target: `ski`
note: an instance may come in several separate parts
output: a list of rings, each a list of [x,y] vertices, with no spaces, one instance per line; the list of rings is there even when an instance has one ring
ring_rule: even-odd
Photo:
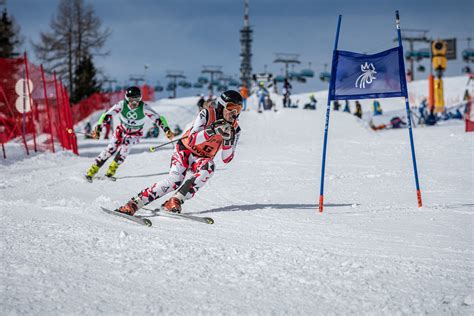
[[[95,179],[102,180],[116,181],[117,179],[116,177],[112,176],[108,177],[110,176],[99,176],[95,177]]]
[[[118,179],[115,177],[99,176],[94,177],[90,177],[86,175],[85,178],[89,183],[93,183],[94,180],[102,180],[115,181]]]
[[[134,216],[129,215],[115,211],[110,210],[103,207],[101,207],[102,210],[107,213],[113,215],[121,217],[137,223],[148,227],[152,226],[152,222],[148,219]]]
[[[214,220],[210,217],[203,217],[191,215],[190,214],[174,213],[163,211],[160,209],[156,209],[152,210],[149,211],[151,211],[157,216],[161,216],[173,218],[180,218],[199,222],[209,224],[214,224]]]

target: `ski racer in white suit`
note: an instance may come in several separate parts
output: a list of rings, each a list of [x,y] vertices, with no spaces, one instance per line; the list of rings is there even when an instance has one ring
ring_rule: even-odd
[[[109,158],[116,153],[113,161],[106,172],[105,176],[112,178],[120,164],[122,164],[128,155],[132,146],[138,144],[143,134],[143,127],[147,118],[162,128],[165,133],[167,138],[171,140],[174,136],[173,132],[171,131],[165,118],[161,116],[149,106],[141,100],[141,90],[137,87],[131,87],[126,90],[125,99],[118,102],[102,115],[97,125],[92,134],[93,138],[98,139],[103,126],[107,120],[111,119],[112,115],[120,114],[120,123],[115,130],[112,138],[108,145],[96,158],[94,163],[87,172],[86,177],[88,181],[92,181],[93,177]]]

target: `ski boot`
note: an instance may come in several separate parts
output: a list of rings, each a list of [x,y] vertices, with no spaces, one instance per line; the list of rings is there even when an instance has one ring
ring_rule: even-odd
[[[114,211],[122,213],[132,216],[136,213],[136,211],[142,207],[143,207],[143,203],[140,202],[142,201],[135,199],[137,198],[132,198],[131,200],[127,202],[124,206],[122,206]]]
[[[100,167],[96,164],[94,163],[87,172],[85,176],[85,177],[87,180],[87,181],[92,183],[93,176],[99,171]]]
[[[164,211],[172,213],[181,213],[181,206],[183,202],[178,198],[176,197],[172,197],[164,203],[163,204],[162,203],[161,210]]]
[[[115,160],[113,160],[108,169],[105,175],[105,177],[109,178],[109,179],[114,181],[117,179],[114,176],[119,165]]]

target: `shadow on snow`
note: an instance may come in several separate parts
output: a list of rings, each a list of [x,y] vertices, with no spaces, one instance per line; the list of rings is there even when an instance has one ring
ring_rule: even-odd
[[[244,205],[233,205],[221,207],[199,212],[191,213],[188,214],[201,214],[219,212],[242,211],[251,211],[261,209],[307,209],[318,210],[319,206],[318,204],[248,204]],[[351,206],[355,203],[337,203],[333,204],[325,204],[324,207],[344,207]]]

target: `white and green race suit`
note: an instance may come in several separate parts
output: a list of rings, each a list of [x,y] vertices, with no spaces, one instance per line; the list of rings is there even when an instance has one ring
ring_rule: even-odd
[[[149,119],[157,125],[165,132],[169,130],[168,124],[165,118],[161,116],[148,105],[141,100],[139,104],[134,110],[130,108],[127,100],[121,100],[104,113],[102,115],[99,120],[98,125],[102,128],[106,120],[111,116],[119,114],[120,119],[120,123],[115,130],[112,138],[106,149],[103,150],[96,159],[96,165],[101,166],[109,158],[119,150],[115,158],[115,159],[119,164],[123,162],[128,155],[132,146],[139,143],[140,139],[143,135],[143,128],[147,117]]]

